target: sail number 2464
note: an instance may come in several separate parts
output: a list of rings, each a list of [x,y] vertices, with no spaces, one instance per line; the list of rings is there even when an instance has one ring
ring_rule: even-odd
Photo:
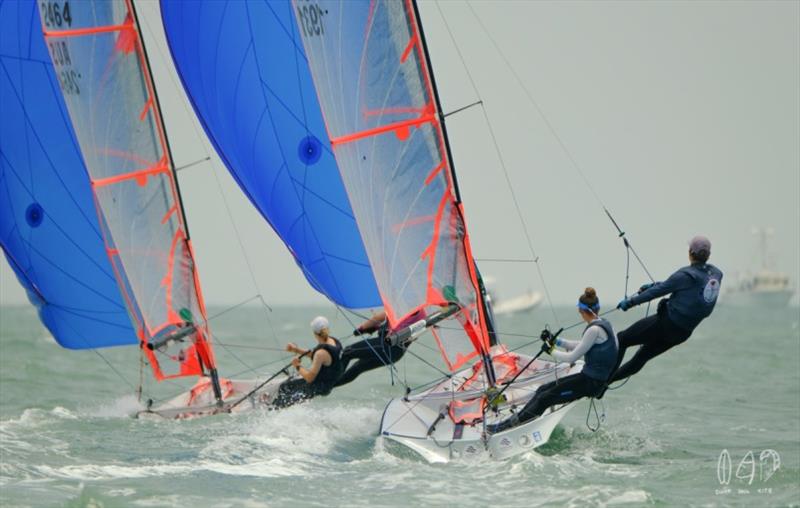
[[[324,27],[323,18],[327,11],[322,9],[317,3],[305,2],[302,5],[298,4],[297,7],[298,18],[303,31],[304,37],[324,35]]]
[[[56,1],[47,1],[45,2],[40,2],[41,15],[46,27],[53,28],[60,28],[65,26],[70,27],[72,26],[72,19],[69,1],[60,2]]]

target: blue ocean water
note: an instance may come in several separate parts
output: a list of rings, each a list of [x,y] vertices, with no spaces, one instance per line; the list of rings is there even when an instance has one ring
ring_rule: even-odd
[[[383,442],[377,435],[382,410],[389,399],[402,394],[402,381],[414,386],[437,377],[438,373],[419,359],[406,354],[393,380],[387,368],[371,372],[326,397],[279,412],[257,412],[184,421],[142,421],[129,416],[141,406],[133,392],[140,378],[138,349],[129,348],[76,352],[59,348],[38,321],[32,307],[0,307],[0,505],[5,506],[440,506],[492,504],[502,506],[800,506],[800,313],[797,308],[769,309],[721,307],[685,343],[652,362],[638,375],[603,399],[606,419],[597,433],[586,428],[588,402],[582,402],[565,418],[546,447],[505,461],[456,462],[431,466],[412,453]],[[212,319],[222,374],[246,378],[275,371],[287,358],[279,349],[287,341],[311,345],[307,323],[317,313],[327,313],[340,337],[350,335],[351,323],[330,309],[241,307]],[[546,308],[499,320],[505,342],[512,346],[526,344],[546,324],[573,323],[575,309],[557,308],[558,321]],[[146,397],[165,397],[181,390],[176,385],[146,383]],[[609,316],[618,330],[644,314],[640,309]],[[413,347],[417,355],[436,364],[437,357],[428,338]]]

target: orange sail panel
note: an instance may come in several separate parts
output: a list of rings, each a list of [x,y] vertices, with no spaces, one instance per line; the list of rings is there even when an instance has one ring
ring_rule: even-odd
[[[462,208],[457,193],[434,85],[415,8],[410,0],[335,1],[295,0],[293,6],[332,145],[390,323],[394,326],[416,311],[432,312],[453,301],[461,306],[453,325],[441,327],[434,332],[446,364],[453,371],[477,355],[488,351],[488,335]]]
[[[132,322],[157,378],[202,375],[204,368],[213,368],[213,355],[207,341],[209,333],[196,270],[170,154],[135,14],[129,0],[86,1],[42,3],[39,10],[44,35],[89,176],[106,249]]]

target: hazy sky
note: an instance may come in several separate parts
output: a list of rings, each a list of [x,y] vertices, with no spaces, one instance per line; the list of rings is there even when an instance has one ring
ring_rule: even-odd
[[[796,286],[800,273],[800,2],[472,2],[473,8],[548,119],[602,201],[612,211],[654,276],[660,280],[686,262],[686,240],[700,232],[712,239],[712,259],[733,283],[735,272],[757,266],[757,243],[750,230],[754,226],[772,226],[775,268],[788,272]],[[613,304],[623,296],[625,250],[600,206],[464,2],[444,1],[438,4],[422,1],[420,9],[444,109],[448,112],[482,98],[554,302],[571,303],[587,284],[595,286],[603,302]],[[180,183],[206,301],[211,304],[232,305],[260,292],[270,304],[324,303],[325,299],[310,288],[281,242],[242,194],[203,136],[169,61],[156,1],[137,2],[177,166],[211,155],[213,160],[180,172]],[[476,258],[532,258],[481,109],[476,107],[448,118],[448,129]],[[533,264],[481,262],[482,273],[494,277],[501,297],[543,287]],[[5,261],[0,263],[0,303],[23,303],[25,296]],[[473,89],[445,26],[445,18],[476,82],[479,97]],[[633,267],[631,285],[646,281],[643,272]]]

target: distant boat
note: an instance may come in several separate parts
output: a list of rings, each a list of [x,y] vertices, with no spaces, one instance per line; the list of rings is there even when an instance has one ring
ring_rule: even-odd
[[[791,285],[788,274],[775,270],[771,263],[768,248],[768,238],[774,234],[773,228],[755,228],[752,233],[759,236],[761,257],[761,266],[756,272],[745,272],[734,286],[725,293],[724,303],[732,305],[744,306],[775,307],[786,307],[796,291]]]
[[[487,299],[491,304],[492,310],[494,315],[510,315],[518,313],[529,312],[533,310],[541,304],[543,300],[543,296],[540,292],[529,290],[525,293],[509,299],[503,299],[499,298],[493,286],[495,281],[492,277],[484,277],[484,282],[487,287],[488,295]]]
[[[533,310],[540,305],[543,300],[543,296],[540,292],[529,291],[526,293],[510,299],[504,299],[496,301],[493,305],[493,310],[495,315],[509,315],[518,313],[529,312]]]

